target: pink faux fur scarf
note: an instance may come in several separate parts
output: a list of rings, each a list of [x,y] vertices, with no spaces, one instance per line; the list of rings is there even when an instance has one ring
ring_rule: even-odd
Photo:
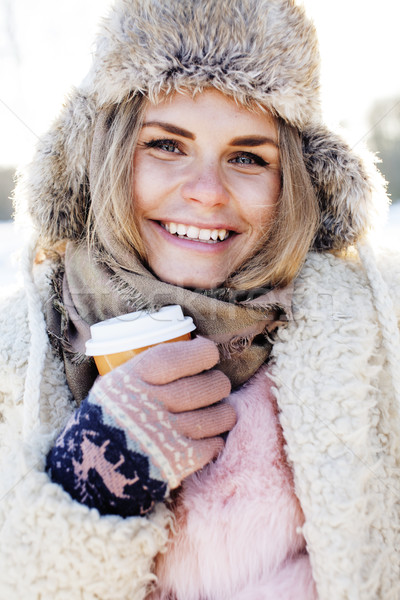
[[[224,450],[217,460],[185,481],[174,507],[176,526],[168,551],[158,557],[155,569],[158,580],[158,587],[147,600],[317,600],[316,592],[304,538],[301,532],[304,517],[294,491],[292,475],[284,454],[284,440],[278,418],[276,403],[271,391],[271,382],[264,367],[245,385],[227,400],[235,407],[238,417],[237,425],[230,433]]]

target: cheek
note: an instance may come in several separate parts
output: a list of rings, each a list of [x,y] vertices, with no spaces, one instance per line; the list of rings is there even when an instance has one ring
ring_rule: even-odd
[[[281,178],[279,173],[271,173],[267,177],[263,178],[249,186],[244,186],[240,196],[242,199],[241,204],[248,220],[256,230],[263,229],[267,223],[271,221],[276,211],[277,203],[281,190]]]
[[[169,167],[149,157],[143,157],[139,155],[134,161],[133,166],[133,199],[135,208],[139,211],[144,211],[154,209],[160,206],[163,201],[167,199],[170,192],[174,187],[176,178]]]
[[[155,202],[155,194],[159,186],[157,183],[157,174],[145,160],[138,159],[134,160],[133,181],[133,199],[134,209],[137,216],[151,207],[153,202]]]

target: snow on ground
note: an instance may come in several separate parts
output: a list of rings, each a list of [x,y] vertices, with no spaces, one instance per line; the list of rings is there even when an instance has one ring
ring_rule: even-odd
[[[22,244],[22,240],[21,235],[17,232],[14,224],[10,221],[0,221],[0,296],[7,292],[10,288],[15,287],[20,279],[17,275],[18,271],[18,265],[17,256]]]
[[[390,207],[388,219],[382,235],[382,240],[383,244],[392,247],[400,249],[400,200]]]
[[[14,224],[8,221],[0,221],[0,296],[8,292],[11,288],[15,287],[20,279],[17,276],[18,267],[17,260],[17,255],[22,243],[21,235],[17,233]],[[396,247],[400,250],[400,202],[398,202],[390,208],[388,221],[382,236],[383,243],[392,247]]]

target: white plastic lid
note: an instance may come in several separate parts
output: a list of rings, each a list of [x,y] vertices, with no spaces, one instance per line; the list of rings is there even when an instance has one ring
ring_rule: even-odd
[[[181,307],[177,304],[161,308],[158,312],[151,313],[144,311],[140,311],[129,313],[95,324],[90,327],[91,339],[86,342],[86,356],[100,356],[143,347],[167,341],[190,332],[196,328],[191,317],[184,317]]]

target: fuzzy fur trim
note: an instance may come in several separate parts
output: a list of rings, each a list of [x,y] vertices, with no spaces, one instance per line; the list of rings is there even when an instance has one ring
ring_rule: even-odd
[[[94,66],[88,80],[89,87],[97,92],[100,105],[121,101],[134,90],[144,93],[155,102],[163,91],[168,93],[184,88],[198,90],[212,86],[244,103],[250,98],[269,108],[272,112],[299,127],[311,121],[319,107],[319,58],[317,37],[313,25],[307,18],[303,9],[292,0],[203,0],[197,3],[190,0],[118,0],[114,6],[99,35]]]
[[[43,239],[51,244],[64,239],[79,240],[85,229],[90,202],[89,181],[88,173],[96,107],[92,98],[75,89],[68,99],[59,116],[45,136],[39,141],[34,159],[18,182],[16,190],[16,205],[17,213],[25,211],[24,203]]]
[[[321,218],[320,225],[313,247],[318,251],[331,250],[342,250],[358,241],[379,221],[379,215],[387,212],[388,200],[385,193],[385,183],[374,163],[374,157],[366,152],[362,157],[354,153],[344,139],[330,131],[323,125],[314,125],[302,133],[304,160],[319,202]]]

